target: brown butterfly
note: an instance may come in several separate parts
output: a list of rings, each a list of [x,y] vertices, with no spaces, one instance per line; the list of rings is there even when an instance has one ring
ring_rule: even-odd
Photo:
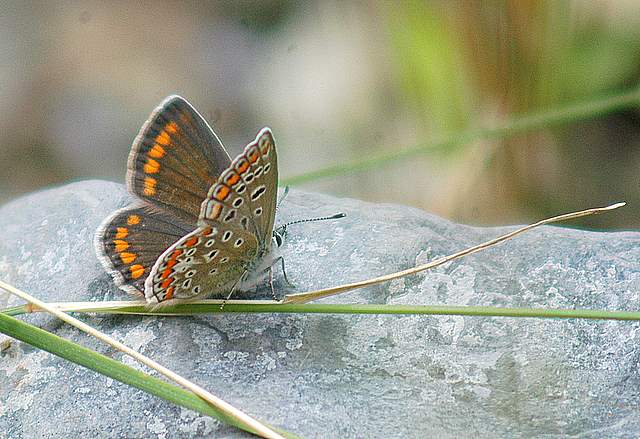
[[[274,230],[278,177],[277,158],[273,136],[269,128],[263,128],[254,140],[232,161],[217,136],[201,115],[181,96],[169,96],[154,110],[133,143],[128,163],[127,188],[138,200],[136,204],[117,211],[107,218],[97,231],[95,245],[98,256],[119,287],[129,292],[143,294],[149,303],[160,303],[170,300],[188,300],[214,295],[226,298],[240,285],[274,264],[273,258],[267,258],[274,243],[281,244],[281,237]]]

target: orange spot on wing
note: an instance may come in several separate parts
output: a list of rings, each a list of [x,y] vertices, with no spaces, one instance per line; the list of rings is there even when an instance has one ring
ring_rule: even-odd
[[[165,146],[170,145],[171,141],[169,134],[165,131],[163,130],[157,135],[154,142],[160,145]]]
[[[175,288],[174,286],[170,286],[167,290],[166,292],[165,299],[163,300],[168,300],[172,298],[174,293]]]
[[[158,144],[155,144],[150,150],[148,154],[150,157],[157,158],[162,158],[165,154],[166,152],[164,148]]]
[[[249,162],[245,160],[240,160],[236,165],[236,170],[241,174],[243,174],[250,166]]]
[[[161,277],[162,279],[166,279],[172,272],[172,268],[178,263],[177,259],[183,252],[183,250],[179,249],[175,249],[171,254],[168,261],[167,261],[165,270],[162,272]]]
[[[218,185],[214,194],[214,198],[219,201],[224,201],[229,195],[231,191],[230,190],[227,186],[222,185]]]
[[[149,158],[147,162],[144,166],[144,172],[148,174],[153,174],[159,172],[160,168],[160,163],[157,161],[151,158]]]
[[[145,177],[144,182],[144,186],[143,191],[144,195],[149,196],[154,196],[156,192],[156,188],[155,188],[157,183],[156,179],[149,177]]]
[[[128,226],[129,225],[135,225],[139,224],[141,220],[139,216],[137,215],[130,215],[127,219]]]
[[[161,286],[163,289],[167,289],[171,284],[174,280],[174,278],[170,277],[163,281],[163,282],[161,285]]]
[[[205,236],[210,236],[213,231],[213,229],[212,227],[208,227],[204,229],[203,228],[202,235]]]
[[[197,244],[199,240],[199,238],[195,236],[194,236],[190,238],[185,242],[185,246],[190,247],[191,247]]]
[[[133,253],[126,252],[122,252],[121,254],[120,252],[120,257],[123,263],[125,264],[129,264],[133,262],[137,257],[137,255]]]
[[[172,271],[173,270],[169,267],[164,270],[161,275],[161,279],[166,279],[171,275]]]
[[[129,246],[128,242],[127,242],[123,240],[114,240],[113,243],[114,243],[116,252],[120,253],[121,252],[125,251]]]
[[[247,156],[249,162],[254,163],[258,160],[259,154],[258,150],[255,146],[248,151]]]
[[[267,155],[269,151],[271,146],[271,142],[267,139],[265,137],[265,139],[260,146],[261,153],[264,155]]]
[[[115,238],[118,239],[122,239],[127,237],[129,232],[128,233],[128,229],[125,227],[119,227],[118,226],[117,231]]]
[[[178,131],[178,127],[176,123],[174,122],[170,122],[165,126],[164,130],[170,134],[174,134]]]
[[[134,265],[130,267],[131,276],[135,279],[139,278],[144,274],[145,270],[143,266],[138,264],[139,265]]]
[[[235,185],[240,179],[239,175],[235,173],[230,173],[232,174],[228,174],[225,178],[225,183],[231,186]]]

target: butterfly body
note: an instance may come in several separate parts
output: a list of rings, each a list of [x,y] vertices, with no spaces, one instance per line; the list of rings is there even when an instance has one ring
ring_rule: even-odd
[[[268,128],[262,129],[254,140],[232,161],[216,135],[206,122],[188,102],[179,96],[170,96],[151,115],[134,141],[128,163],[127,185],[130,192],[139,199],[136,205],[122,209],[107,218],[96,234],[95,246],[100,259],[120,287],[129,292],[143,294],[149,303],[164,303],[168,301],[190,300],[213,295],[224,297],[253,278],[258,278],[271,259],[278,178],[277,158],[273,136]]]

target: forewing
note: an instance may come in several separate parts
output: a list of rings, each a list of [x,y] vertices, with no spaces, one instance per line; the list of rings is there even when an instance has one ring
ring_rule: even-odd
[[[95,241],[95,246],[98,257],[105,268],[112,276],[118,286],[129,293],[140,295],[144,294],[144,283],[158,257],[178,239],[191,231],[193,227],[161,212],[155,211],[147,207],[126,207],[115,212],[103,222],[96,232]]]
[[[273,136],[269,128],[263,128],[252,143],[248,144],[240,155],[234,159],[229,168],[223,172],[216,184],[211,187],[206,199],[202,204],[199,221],[200,226],[208,225],[225,227],[239,223],[243,229],[255,234],[260,247],[267,250],[270,246],[275,216],[277,194],[278,176],[277,156]]]
[[[215,183],[220,175],[230,164],[230,159],[219,139],[204,119],[183,97],[173,95],[167,98],[153,112],[134,141],[128,162],[127,185],[130,192],[161,209],[178,216],[195,227],[202,202],[205,198],[211,185]]]
[[[257,252],[257,241],[253,234],[242,229],[223,229],[219,227],[206,225],[198,228],[180,239],[163,253],[158,259],[145,283],[145,297],[148,303],[161,303],[172,299],[191,300],[205,296],[217,295],[222,296],[233,288],[243,275],[248,264],[255,259]]]

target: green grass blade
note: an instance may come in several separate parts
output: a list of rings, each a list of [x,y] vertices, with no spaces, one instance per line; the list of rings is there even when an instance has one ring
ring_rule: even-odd
[[[3,313],[0,313],[0,332],[21,341],[126,384],[178,405],[217,419],[239,428],[246,429],[192,393],[132,368],[110,358],[62,338]],[[280,434],[289,438],[297,438],[294,434],[275,429]]]
[[[66,312],[85,312],[109,314],[168,315],[181,315],[185,316],[204,313],[301,313],[346,314],[399,315],[446,315],[500,317],[555,318],[618,320],[640,320],[640,312],[579,309],[529,308],[516,308],[440,305],[396,305],[374,304],[320,304],[316,303],[294,304],[263,303],[257,304],[244,303],[240,304],[227,303],[221,311],[219,302],[206,301],[169,306],[151,311],[144,305],[120,305],[124,302],[116,302],[118,306],[110,306],[108,302],[96,302],[76,303],[78,311],[74,311],[72,306],[66,307],[62,304],[55,304],[64,308]]]
[[[422,144],[392,152],[368,153],[368,158],[326,167],[303,174],[282,179],[281,184],[285,186],[293,186],[329,177],[353,173],[398,163],[421,154],[438,151],[443,151],[480,140],[489,140],[506,138],[517,134],[593,118],[627,108],[638,107],[640,103],[640,88],[634,88],[614,95],[594,98],[584,102],[516,118],[498,127],[475,130],[455,135],[441,141]]]
[[[26,309],[26,306],[22,305],[24,306],[19,306],[8,308],[2,311],[1,313],[10,316],[16,316],[28,313],[30,312]]]

